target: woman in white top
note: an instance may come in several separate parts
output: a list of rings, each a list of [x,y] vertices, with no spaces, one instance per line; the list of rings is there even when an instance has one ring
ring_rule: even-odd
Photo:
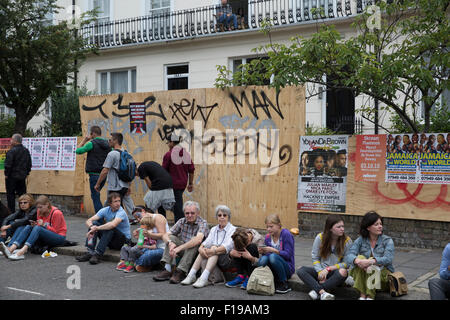
[[[141,272],[147,272],[151,271],[154,266],[158,266],[163,255],[165,246],[162,236],[169,231],[169,227],[168,223],[166,219],[163,215],[144,212],[143,217],[147,216],[151,218],[153,222],[153,227],[148,230],[144,230],[144,236],[152,239],[156,240],[156,249],[148,250],[143,253],[136,261],[136,271]],[[136,230],[133,232],[136,233],[140,231]],[[137,234],[134,236],[137,237]]]
[[[195,288],[207,287],[209,275],[217,264],[221,265],[221,257],[225,258],[228,253],[233,249],[233,241],[231,237],[237,228],[229,222],[231,215],[231,211],[226,205],[218,205],[215,210],[215,214],[218,221],[218,225],[212,228],[206,240],[199,246],[199,254],[186,278],[180,284],[187,285],[193,284]],[[199,269],[200,269],[202,261],[207,260],[206,267],[197,281],[196,274]]]

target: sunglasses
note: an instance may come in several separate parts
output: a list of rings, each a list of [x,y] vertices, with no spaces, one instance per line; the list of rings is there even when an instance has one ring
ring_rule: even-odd
[[[227,217],[227,214],[218,214],[218,217]]]
[[[26,201],[24,202],[19,202],[19,204],[26,204],[30,203]]]

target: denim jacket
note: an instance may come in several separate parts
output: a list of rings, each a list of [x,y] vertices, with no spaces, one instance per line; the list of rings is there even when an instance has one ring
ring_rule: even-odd
[[[394,244],[393,239],[385,235],[381,235],[378,239],[375,246],[373,250],[373,256],[376,260],[376,264],[386,267],[389,271],[394,272],[393,262],[394,254]],[[354,267],[354,261],[358,255],[362,255],[368,258],[372,255],[371,247],[369,238],[364,238],[360,236],[355,241],[351,247],[348,253],[344,259],[345,263],[352,268]]]

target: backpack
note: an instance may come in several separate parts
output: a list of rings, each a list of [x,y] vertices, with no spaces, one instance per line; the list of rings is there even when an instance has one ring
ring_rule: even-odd
[[[136,168],[136,164],[132,156],[125,149],[124,151],[120,151],[120,160],[119,164],[118,175],[119,179],[125,182],[130,182],[135,178]]]
[[[407,294],[408,290],[406,278],[402,272],[393,272],[395,273],[391,273],[388,275],[390,294],[393,298],[394,297],[402,296]]]
[[[254,269],[250,276],[248,280],[247,288],[247,292],[249,293],[261,295],[274,295],[275,291],[274,278],[273,274],[271,270],[267,265],[263,267],[258,267]]]

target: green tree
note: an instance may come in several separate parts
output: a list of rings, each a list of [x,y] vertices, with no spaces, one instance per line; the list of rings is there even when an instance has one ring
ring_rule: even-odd
[[[300,36],[293,38],[288,45],[271,43],[254,49],[255,52],[267,54],[268,59],[245,65],[230,77],[231,72],[225,67],[218,66],[219,75],[216,80],[216,87],[223,87],[246,84],[261,84],[272,76],[272,86],[278,89],[290,85],[303,85],[308,82],[326,87],[326,90],[345,89],[351,90],[355,96],[363,94],[382,103],[380,110],[386,109],[396,114],[398,118],[410,131],[417,132],[422,129],[428,132],[430,128],[432,107],[443,91],[450,89],[449,78],[450,65],[449,50],[450,46],[449,9],[450,0],[402,0],[388,4],[384,1],[376,1],[381,13],[379,29],[374,23],[374,12],[365,12],[357,16],[352,26],[357,34],[345,40],[333,25],[324,25],[307,39]],[[368,104],[359,108],[367,118],[374,119],[375,112],[374,107]],[[424,106],[424,125],[419,129],[417,116],[418,108]]]
[[[60,136],[81,136],[82,134],[79,101],[79,97],[91,95],[95,93],[88,90],[85,84],[80,88],[76,89],[71,86],[62,88],[56,91],[51,94],[51,117],[50,121],[46,120],[44,126],[38,130],[41,135],[57,137]]]
[[[45,101],[56,88],[66,85],[89,53],[96,52],[95,48],[87,46],[85,40],[77,35],[77,31],[70,27],[73,21],[62,21],[57,24],[53,24],[46,19],[50,13],[57,14],[62,8],[56,5],[56,0],[43,0],[39,1],[27,0],[0,0],[0,99],[6,106],[15,110],[16,117],[14,132],[24,133],[28,122],[34,116]],[[80,20],[80,26],[91,22],[97,12],[91,11],[82,16]]]

